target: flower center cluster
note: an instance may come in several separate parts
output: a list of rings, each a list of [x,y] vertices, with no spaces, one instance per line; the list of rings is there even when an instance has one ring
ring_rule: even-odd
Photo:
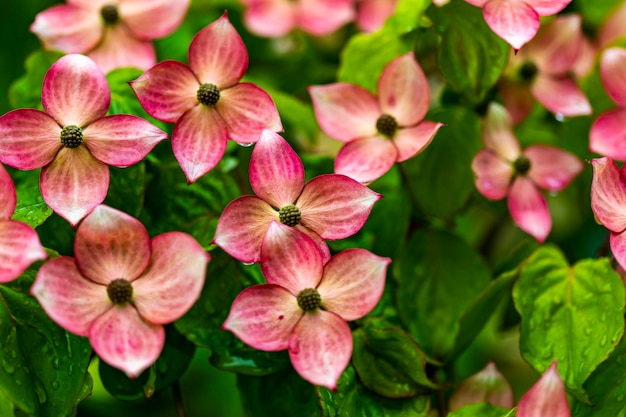
[[[104,21],[106,26],[112,26],[118,23],[120,19],[119,13],[117,7],[113,5],[106,5],[100,9],[100,14]]]
[[[520,76],[523,81],[529,83],[534,80],[534,79],[537,74],[538,70],[537,66],[533,63],[529,61],[525,61],[522,65],[519,71]]]
[[[67,148],[77,148],[82,144],[83,140],[83,136],[82,129],[74,125],[68,125],[63,128],[60,134],[60,139],[63,146]]]
[[[516,174],[522,176],[526,174],[527,174],[531,167],[531,163],[529,159],[528,158],[524,156],[520,156],[515,160],[513,164]]]
[[[116,279],[110,282],[107,287],[107,292],[108,296],[112,303],[118,305],[126,303],[132,300],[133,293],[133,289],[132,285],[128,280],[120,278],[121,279]]]
[[[280,222],[291,227],[295,226],[299,224],[302,216],[299,208],[294,205],[289,205],[282,207],[279,211],[279,218]]]
[[[377,119],[376,124],[376,128],[379,133],[391,139],[395,134],[397,130],[398,126],[396,119],[392,116],[387,114],[383,114]]]
[[[299,292],[297,296],[297,302],[299,307],[306,312],[315,310],[321,306],[321,297],[319,293],[316,289],[311,288],[307,288]]]
[[[210,106],[217,104],[220,98],[220,92],[219,88],[215,85],[210,83],[203,83],[199,88],[197,92],[197,100],[201,103],[205,105]]]

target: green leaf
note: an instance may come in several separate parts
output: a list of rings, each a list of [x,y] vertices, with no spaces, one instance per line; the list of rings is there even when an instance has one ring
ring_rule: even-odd
[[[513,291],[515,305],[522,318],[520,345],[522,355],[538,372],[543,373],[555,359],[566,386],[583,402],[587,399],[582,385],[596,367],[610,356],[624,333],[624,286],[619,276],[612,268],[608,259],[582,260],[571,267],[561,252],[554,246],[545,246],[538,249],[527,262]]]
[[[129,214],[134,217],[138,217],[143,207],[146,184],[145,162],[140,162],[132,166],[124,168],[109,167],[110,173],[110,181],[109,190],[105,200],[104,204],[114,207]]]
[[[17,203],[15,211],[12,217],[13,220],[21,221],[35,228],[45,222],[48,217],[52,214],[52,211],[47,205],[42,198],[39,187],[39,183],[40,169],[28,171],[11,170],[11,176],[15,184],[17,196]]]
[[[51,51],[37,50],[28,56],[25,62],[26,73],[12,84],[9,90],[9,101],[12,108],[41,108],[41,90],[44,77],[49,68],[64,54],[57,51]]]
[[[448,417],[478,417],[476,416],[485,417],[507,417],[511,411],[507,409],[502,407],[494,406],[490,404],[484,403],[480,403],[476,404],[471,404],[449,414]]]

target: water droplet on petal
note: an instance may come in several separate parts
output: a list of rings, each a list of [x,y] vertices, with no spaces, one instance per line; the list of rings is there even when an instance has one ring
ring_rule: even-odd
[[[249,147],[253,145],[255,143],[243,143],[237,142],[237,144],[243,147]]]

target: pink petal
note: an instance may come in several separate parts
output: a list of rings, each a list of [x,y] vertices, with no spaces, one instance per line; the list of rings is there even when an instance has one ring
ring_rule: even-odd
[[[192,183],[216,166],[224,154],[228,140],[227,128],[222,118],[217,111],[213,108],[199,104],[183,114],[177,123],[172,134],[172,144],[173,152],[187,178],[188,182]]]
[[[188,311],[200,296],[205,280],[206,270],[210,257],[192,237],[181,232],[171,232],[156,236],[151,241],[151,256],[148,268],[143,275],[133,282],[133,303],[143,318],[151,323],[164,324],[175,321]]]
[[[348,177],[335,174],[327,174],[314,178],[306,184],[296,204],[302,213],[301,224],[313,230],[324,239],[329,240],[343,239],[356,233],[361,229],[368,217],[374,205],[382,196]]]
[[[445,124],[428,121],[423,121],[416,126],[408,128],[399,129],[393,139],[393,142],[398,150],[397,162],[402,162],[418,154],[426,148],[434,138],[437,131]]]
[[[95,62],[83,55],[66,55],[53,64],[44,77],[42,92],[42,103],[45,110],[52,117],[63,127],[70,125],[74,125],[82,128],[97,119],[105,115],[110,105],[110,90],[104,74]]]
[[[602,55],[600,65],[600,72],[603,84],[610,97],[620,106],[626,107],[626,49],[614,47],[605,50]]]
[[[539,75],[535,80],[531,86],[531,91],[535,98],[549,110],[553,113],[562,115],[567,117],[572,116],[592,115],[592,109],[589,102],[574,80],[568,77],[564,78],[552,78]]]
[[[478,190],[484,197],[493,200],[498,200],[503,198],[508,194],[511,181],[514,173],[514,169],[512,163],[504,160],[500,157],[490,150],[481,150],[474,158],[472,162],[472,169],[475,175],[475,183]]]
[[[507,161],[513,162],[521,155],[521,150],[518,142],[513,133],[512,121],[506,109],[497,103],[493,102],[489,105],[483,129],[483,140],[487,149],[494,151],[498,156]]]
[[[102,41],[97,47],[89,52],[88,56],[93,59],[104,72],[107,73],[116,68],[131,67],[147,70],[156,64],[156,53],[154,47],[151,42],[135,38],[124,25],[119,25],[113,28],[107,28]]]
[[[39,13],[29,30],[39,37],[46,50],[59,50],[65,53],[84,53],[94,48],[101,39],[104,29],[100,16],[92,10],[69,4],[64,4],[51,7]]]
[[[232,332],[245,343],[257,349],[268,351],[278,351],[288,348],[289,338],[294,328],[304,313],[298,306],[295,297],[287,290],[277,285],[269,284],[263,284],[246,288],[237,296],[233,303],[229,315],[221,328]]]
[[[412,51],[391,61],[383,70],[378,81],[377,89],[379,97],[380,108],[383,114],[388,114],[394,117],[401,127],[413,126],[422,121],[428,110],[430,102],[430,92],[427,80],[421,68],[415,59]]]
[[[581,26],[582,23],[581,16],[576,14],[572,14],[557,17],[541,29],[537,35],[529,45],[527,51],[528,55],[537,67],[541,73],[559,76],[563,76],[571,69],[578,58],[582,47],[583,38]]]
[[[284,36],[290,32],[295,26],[295,11],[296,5],[286,1],[262,0],[242,0],[245,6],[244,17],[244,21],[249,31],[257,35],[271,38]]]
[[[364,32],[373,32],[382,27],[386,19],[393,14],[397,1],[395,0],[364,0],[366,1],[361,1],[358,7],[356,21],[359,29]]]
[[[486,22],[491,29],[499,36],[512,46],[516,50],[518,50],[535,36],[540,26],[539,15],[530,5],[523,1],[497,0],[491,0],[486,2],[483,8],[483,14]]]
[[[37,299],[48,315],[58,324],[69,331],[82,336],[87,336],[93,321],[112,307],[105,286],[96,284],[82,276],[71,257],[57,257],[45,263],[40,269],[30,291]]]
[[[526,118],[533,108],[535,101],[531,93],[528,85],[508,81],[503,78],[498,84],[500,92],[503,97],[504,104],[511,117],[513,124],[517,124]]]
[[[526,149],[523,153],[530,161],[531,168],[528,173],[529,178],[533,180],[538,186],[549,191],[560,191],[566,187],[583,169],[583,164],[577,157],[563,150],[549,146],[541,145],[533,145]]]
[[[107,166],[94,158],[84,146],[73,149],[67,148],[62,148],[51,164],[44,167],[41,172],[40,181],[40,189],[44,200],[50,208],[74,226],[97,206],[104,201],[108,190],[109,180],[109,171]]]
[[[83,132],[85,145],[95,158],[109,165],[124,167],[138,163],[151,151],[158,142],[167,139],[167,134],[149,122],[139,117],[131,115],[112,115],[100,119],[89,125]]]
[[[241,83],[221,91],[221,96],[219,101],[216,105],[217,110],[223,118],[228,128],[229,137],[238,143],[247,144],[257,142],[263,130],[282,131],[283,129],[279,114],[271,97],[262,89],[250,83]]]
[[[163,348],[165,340],[165,332],[162,326],[148,323],[142,320],[133,306],[129,304],[121,306],[114,306],[95,320],[89,331],[89,338],[94,350],[99,357],[108,364],[123,371],[131,378],[135,378],[157,360]]]
[[[572,0],[524,0],[541,16],[547,16],[556,14],[565,8]]]
[[[139,39],[147,40],[165,37],[174,31],[182,22],[189,6],[190,0],[152,0],[148,2],[144,0],[125,0],[119,4],[119,13],[125,23],[133,34]]]
[[[291,361],[296,371],[306,380],[315,385],[323,386],[334,391],[339,378],[347,366],[351,357],[353,345],[353,341],[350,329],[345,321],[334,313],[321,310],[317,310],[312,313],[306,313],[297,324],[289,340],[289,353]]]
[[[508,199],[508,204],[509,210],[514,221],[521,229],[535,238],[538,242],[543,243],[551,229],[551,219],[545,199],[536,186],[529,178],[523,177],[516,177],[512,184]]]
[[[105,285],[113,280],[121,278],[132,281],[139,277],[147,267],[150,257],[150,246],[148,233],[146,229],[139,221],[125,213],[104,205],[96,207],[83,221],[78,228],[74,243],[74,251],[77,265],[82,274],[93,281]]]
[[[374,136],[358,139],[345,144],[340,150],[336,157],[334,167],[335,173],[347,176],[361,183],[369,183],[383,176],[397,161],[399,157],[399,152],[393,141],[385,137],[378,135]]]
[[[307,236],[314,242],[315,242],[322,255],[323,264],[325,264],[329,261],[331,257],[330,250],[325,240],[323,239],[313,230],[299,224],[293,227]]]
[[[594,71],[596,62],[596,58],[599,54],[599,48],[594,39],[593,41],[585,36],[583,36],[581,49],[578,57],[574,63],[572,69],[575,79],[582,79],[590,75],[592,71]]]
[[[517,417],[536,417],[540,416],[561,417],[570,417],[570,410],[564,385],[557,371],[556,361],[553,361],[551,365],[537,382],[523,395],[519,401],[516,414]]]
[[[626,35],[624,24],[626,17],[626,3],[622,2],[611,14],[600,27],[598,36],[599,46],[604,47],[610,44]]]
[[[5,166],[0,165],[0,220],[10,219],[15,210],[17,197],[16,196],[16,192],[14,184],[9,174],[4,167]]]
[[[499,372],[493,362],[489,362],[485,368],[479,372],[462,381],[455,389],[449,399],[449,407],[450,411],[455,411],[462,408],[466,405],[484,402],[497,406],[509,409],[514,406],[514,395],[511,386],[504,376]]]
[[[474,6],[482,8],[489,0],[464,0],[468,3]]]
[[[354,85],[343,83],[337,83],[324,86],[312,86],[308,88],[312,101],[317,120],[322,130],[330,137],[343,142],[348,142],[355,139],[371,136],[377,133],[376,126],[377,119],[382,114],[377,101],[369,91]]]
[[[258,262],[260,258],[260,252],[263,239],[272,220],[278,220],[278,213],[266,202],[255,196],[243,196],[234,200],[224,209],[217,226],[214,242],[230,255],[241,262],[250,263]]]
[[[143,108],[152,116],[159,120],[170,123],[175,123],[185,112],[198,105],[197,94],[200,85],[194,74],[187,66],[176,61],[169,60],[161,62],[148,70],[137,79],[129,83]]]
[[[383,293],[385,283],[386,271],[391,259],[379,257],[363,249],[348,249],[337,254],[326,264],[321,282],[317,288],[321,296],[323,306],[325,310],[335,313],[347,321],[359,319],[368,313],[375,307]]]
[[[303,164],[299,157],[286,140],[276,133],[265,129],[252,152],[249,169],[250,184],[256,195],[278,209],[294,203],[303,190],[305,177]]]
[[[345,24],[354,20],[355,16],[354,8],[351,0],[299,0],[296,12],[297,25],[304,31],[313,35],[319,36],[329,34],[335,31]]]
[[[240,36],[230,22],[226,12],[219,18],[196,34],[189,47],[189,65],[201,83],[211,83],[215,85],[221,90],[232,86],[238,82],[246,72],[248,64],[248,54],[245,46]]]
[[[626,160],[626,109],[622,108],[618,108],[608,111],[600,115],[594,122],[590,131],[589,150],[612,159],[621,160]]]
[[[614,233],[620,233],[626,229],[626,179],[613,160],[605,158],[600,158],[591,160],[594,172],[591,190],[591,206],[595,216],[599,222]]]
[[[619,265],[623,268],[626,266],[626,232],[616,233],[610,232],[610,243],[611,251],[615,259]]]
[[[261,249],[261,265],[263,273],[268,283],[279,285],[288,290],[295,296],[304,289],[317,287],[322,277],[323,263],[322,255],[316,243],[308,237],[294,228],[282,224],[276,221],[272,221],[265,236]]]
[[[47,255],[39,240],[37,233],[29,226],[21,222],[1,219],[0,222],[0,283],[5,283],[16,278],[25,271],[27,267],[35,261],[45,259]]]

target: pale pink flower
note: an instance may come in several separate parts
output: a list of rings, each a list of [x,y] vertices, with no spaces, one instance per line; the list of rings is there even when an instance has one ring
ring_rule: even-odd
[[[518,404],[515,417],[570,417],[570,410],[563,382],[557,371],[557,364],[554,360],[550,366],[544,373],[540,379],[523,395]]]
[[[312,238],[320,247],[326,260],[331,256],[325,241],[347,238],[359,231],[366,221],[375,202],[380,199],[381,195],[346,176],[334,174],[323,175],[313,178],[305,184],[304,167],[299,157],[281,136],[266,129],[252,152],[249,168],[250,184],[257,196],[243,196],[234,200],[226,207],[219,220],[215,236],[214,242],[236,259],[248,263],[263,261],[260,251],[263,240],[269,232],[270,223],[275,220],[290,226]]]
[[[130,115],[115,115],[105,116],[110,104],[110,91],[104,73],[89,57],[74,54],[61,57],[45,74],[42,91],[42,102],[45,112],[34,109],[17,109],[0,117],[0,162],[22,170],[30,170],[43,167],[40,178],[40,189],[44,200],[54,211],[74,225],[105,199],[109,184],[109,165],[124,167],[135,164],[145,157],[158,142],[167,138],[167,134],[141,118]]]
[[[322,130],[329,136],[344,143],[335,160],[335,172],[348,176],[360,182],[368,183],[382,176],[397,162],[405,161],[423,150],[432,140],[442,124],[423,120],[428,110],[430,99],[430,92],[425,75],[411,52],[391,61],[383,70],[379,78],[377,87],[378,97],[361,87],[346,83],[339,83],[322,86],[310,86],[309,90],[318,122]]]
[[[40,269],[31,290],[47,314],[58,324],[70,332],[89,338],[93,349],[103,361],[134,378],[157,360],[164,345],[165,333],[163,325],[179,319],[197,300],[204,284],[206,267],[210,257],[192,237],[180,232],[169,232],[150,238],[144,226],[131,216],[101,204],[78,226],[74,244],[74,258],[64,256],[55,258],[45,263]]]
[[[482,150],[473,158],[472,165],[477,189],[485,197],[492,200],[498,200],[508,196],[508,208],[515,223],[523,230],[531,235],[541,243],[545,240],[551,229],[552,223],[546,200],[539,189],[555,192],[564,189],[583,168],[582,163],[573,155],[560,149],[544,145],[533,145],[522,151],[513,133],[510,116],[502,106],[492,103],[489,107],[484,126],[483,137],[486,149]]]
[[[493,362],[489,362],[484,369],[466,379],[456,387],[449,400],[449,410],[452,411],[458,410],[466,405],[484,402],[497,406],[511,409],[514,404],[513,392],[511,386],[504,376],[500,373]]]
[[[357,10],[356,23],[359,29],[364,32],[373,32],[382,27],[386,19],[392,15],[395,9],[398,0],[358,0],[356,4],[357,6]]]
[[[67,0],[67,4],[54,6],[38,14],[30,30],[38,36],[46,49],[56,49],[66,53],[85,53],[90,57],[106,72],[119,67],[136,67],[145,70],[156,63],[156,55],[151,40],[169,35],[180,25],[183,20],[189,5],[189,0]]]
[[[143,108],[156,119],[170,123],[176,123],[171,137],[173,152],[190,184],[213,168],[221,159],[225,151],[229,138],[241,144],[255,143],[259,138],[263,129],[282,131],[282,126],[278,112],[272,100],[266,92],[253,84],[240,81],[248,67],[248,53],[241,38],[224,13],[220,18],[200,31],[191,42],[189,49],[189,67],[176,61],[164,61],[151,68],[130,84]]]
[[[626,1],[622,1],[620,5],[615,9],[601,26],[598,32],[598,39],[600,47],[605,47],[626,36],[626,25],[623,24],[626,20]]]
[[[296,371],[309,382],[334,390],[351,357],[353,345],[352,333],[346,322],[361,318],[375,307],[384,290],[386,270],[391,259],[378,257],[363,249],[351,249],[345,250],[332,257],[325,265],[318,247],[312,240],[294,229],[273,221],[262,246],[272,246],[273,257],[265,257],[261,265],[267,283],[250,287],[241,292],[234,301],[223,328],[232,332],[245,343],[257,349],[268,351],[277,351],[288,349],[291,361]]]
[[[482,8],[485,21],[490,28],[500,37],[508,43],[517,51],[534,37],[539,29],[540,25],[540,17],[553,15],[559,12],[569,4],[572,0],[464,0],[470,4]]]

